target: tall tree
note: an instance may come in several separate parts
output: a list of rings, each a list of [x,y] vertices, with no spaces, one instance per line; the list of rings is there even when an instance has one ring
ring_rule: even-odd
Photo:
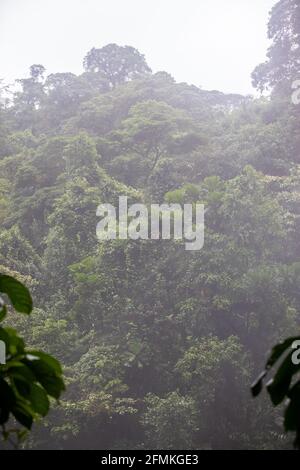
[[[267,54],[267,61],[257,66],[253,72],[252,77],[254,86],[262,91],[269,88],[280,90],[298,78],[300,73],[300,5],[299,0],[280,0],[271,11],[268,26],[268,36],[272,43]]]
[[[44,66],[39,64],[35,64],[30,67],[30,78],[20,79],[16,81],[22,86],[22,92],[16,95],[22,103],[26,106],[34,108],[38,107],[44,94],[43,83],[43,78],[45,70]]]
[[[107,79],[111,87],[114,88],[119,84],[136,78],[151,73],[151,70],[147,64],[143,55],[135,48],[128,46],[119,46],[116,44],[109,44],[99,49],[93,48],[88,52],[84,59],[83,65],[87,72],[101,72]]]

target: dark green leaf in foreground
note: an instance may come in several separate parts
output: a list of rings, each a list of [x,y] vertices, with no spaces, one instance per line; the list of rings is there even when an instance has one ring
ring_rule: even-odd
[[[32,303],[32,299],[30,294],[27,288],[23,284],[12,277],[7,275],[0,274],[0,293],[6,294],[9,298],[12,304],[17,311],[22,313],[29,314],[31,313],[33,304]]]

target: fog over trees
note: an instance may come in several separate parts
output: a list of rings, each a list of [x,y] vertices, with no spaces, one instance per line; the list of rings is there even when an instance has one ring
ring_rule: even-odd
[[[257,65],[252,76],[254,86],[264,94],[255,97],[209,91],[177,81],[166,71],[152,72],[143,53],[131,45],[95,45],[83,58],[82,73],[47,73],[43,64],[31,64],[28,75],[9,90],[2,83],[0,115],[0,273],[18,280],[30,290],[34,307],[30,315],[20,315],[12,309],[1,319],[1,330],[12,327],[26,340],[26,348],[48,354],[37,358],[48,363],[47,377],[55,377],[55,393],[40,374],[35,381],[35,396],[13,376],[11,385],[24,396],[21,420],[15,408],[6,427],[14,427],[13,416],[30,431],[18,445],[24,449],[290,449],[300,430],[300,396],[297,375],[299,367],[287,361],[270,394],[264,392],[254,400],[249,387],[264,367],[269,350],[280,341],[300,334],[300,6],[296,0],[279,0],[269,18],[268,32],[271,43],[265,63]],[[104,202],[117,206],[120,196],[127,196],[129,204],[205,204],[205,243],[200,251],[186,251],[184,240],[98,240],[96,208]],[[10,382],[4,364],[0,366],[0,393]],[[284,400],[288,396],[292,401],[283,426]],[[0,424],[5,421],[4,407],[12,404],[0,400]],[[0,293],[16,295],[24,291],[7,291],[0,278]],[[22,365],[31,367],[22,348]],[[0,448],[8,448],[11,442],[0,440]],[[39,399],[48,406],[41,408]]]

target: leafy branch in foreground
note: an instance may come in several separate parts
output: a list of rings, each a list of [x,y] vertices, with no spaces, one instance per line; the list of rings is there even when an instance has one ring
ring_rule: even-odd
[[[289,337],[282,342],[274,346],[268,359],[265,368],[253,384],[251,388],[253,397],[258,396],[263,388],[263,382],[270,369],[282,358],[283,358],[279,366],[272,379],[266,384],[266,388],[270,396],[272,402],[275,407],[285,401],[286,405],[284,412],[284,425],[285,431],[292,431],[297,433],[294,442],[294,447],[300,449],[300,380],[294,380],[294,375],[300,371],[300,363],[296,364],[297,361],[293,361],[293,355],[295,354],[294,343],[300,341],[300,336],[296,337]]]
[[[0,340],[5,352],[4,364],[0,364],[0,424],[3,438],[14,444],[10,439],[11,434],[15,434],[18,440],[31,428],[34,421],[47,415],[50,405],[50,396],[58,400],[65,387],[62,377],[62,370],[59,362],[51,356],[41,351],[27,349],[23,340],[14,329],[6,327],[0,327]],[[7,304],[2,297],[2,294],[6,295],[12,305],[17,312],[29,315],[32,310],[32,300],[29,291],[23,284],[12,277],[7,275],[0,274],[0,322],[6,317],[8,309]],[[12,415],[21,426],[7,431],[6,426]]]

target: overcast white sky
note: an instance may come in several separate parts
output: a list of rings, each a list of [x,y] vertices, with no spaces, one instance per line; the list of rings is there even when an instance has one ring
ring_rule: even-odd
[[[154,71],[164,70],[172,74],[177,81],[184,81],[208,89],[216,89],[227,92],[253,93],[250,77],[251,72],[256,65],[265,59],[266,50],[268,46],[267,29],[268,13],[277,0],[0,0],[0,77],[7,81],[26,76],[28,67],[34,63],[42,63],[46,68],[48,73],[69,71],[75,73],[82,73],[82,60],[87,51],[94,47],[101,47],[112,42],[122,45],[132,45],[145,55],[148,63]]]

